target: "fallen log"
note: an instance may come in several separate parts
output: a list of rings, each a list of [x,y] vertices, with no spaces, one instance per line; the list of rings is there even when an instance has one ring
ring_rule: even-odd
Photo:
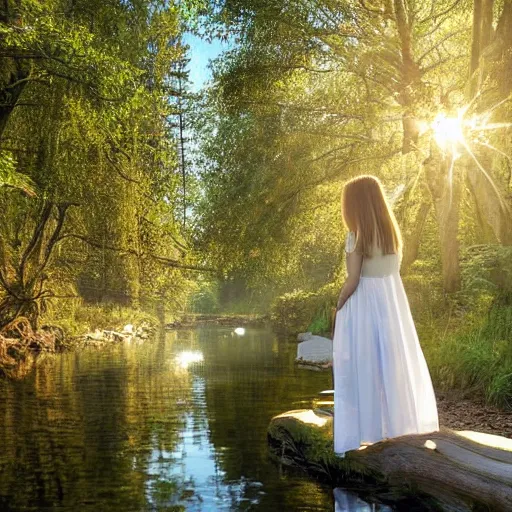
[[[413,497],[424,505],[424,510],[438,510],[458,512],[482,511],[512,511],[512,440],[498,436],[468,431],[455,431],[445,428],[438,432],[420,435],[409,435],[382,441],[347,453],[343,459],[334,455],[332,432],[333,421],[332,410],[325,409],[290,411],[272,418],[268,431],[268,439],[271,450],[283,463],[298,466],[336,486],[350,487],[356,485],[361,489],[361,482],[365,482],[369,494],[384,497],[383,502],[402,501]]]

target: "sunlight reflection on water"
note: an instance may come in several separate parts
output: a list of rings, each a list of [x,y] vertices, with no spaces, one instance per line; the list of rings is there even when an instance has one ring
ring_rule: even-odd
[[[199,351],[185,351],[180,353],[176,356],[176,360],[180,367],[187,368],[193,363],[203,362],[204,358],[203,353]]]

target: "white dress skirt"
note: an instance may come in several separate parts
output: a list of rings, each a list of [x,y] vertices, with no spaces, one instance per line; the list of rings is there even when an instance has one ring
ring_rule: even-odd
[[[380,440],[410,434],[433,432],[439,429],[437,407],[431,379],[423,353],[421,349],[405,292],[399,273],[398,255],[385,255],[381,253],[363,262],[360,281],[355,291],[337,313],[333,343],[334,401],[334,451],[339,455],[344,455],[347,451],[359,448],[362,443],[374,443]],[[350,232],[346,247],[347,252],[354,250],[354,235]]]

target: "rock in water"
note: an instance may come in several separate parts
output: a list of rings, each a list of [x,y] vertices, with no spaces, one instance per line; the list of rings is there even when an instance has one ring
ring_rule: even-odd
[[[297,351],[297,360],[299,361],[319,363],[332,361],[333,356],[332,353],[333,351],[332,340],[327,338],[315,335],[311,335],[307,340],[298,344]]]
[[[129,324],[125,325],[122,332],[124,333],[122,334],[128,334],[132,335],[134,332],[134,328],[133,324]]]
[[[243,336],[245,333],[245,328],[241,327],[238,327],[234,329],[234,333],[240,336]]]

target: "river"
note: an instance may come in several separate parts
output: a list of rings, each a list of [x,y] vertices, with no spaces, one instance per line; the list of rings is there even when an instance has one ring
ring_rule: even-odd
[[[34,371],[22,381],[0,381],[0,510],[5,511],[180,511],[333,511],[335,507],[332,489],[271,460],[267,449],[266,430],[271,417],[286,410],[308,407],[320,391],[332,387],[330,374],[297,369],[293,363],[297,344],[280,341],[267,328],[248,328],[243,336],[237,336],[228,327],[198,327],[165,332],[143,343],[125,343],[100,350],[92,348],[40,358]],[[352,512],[379,510],[348,494],[338,495],[338,509]]]

